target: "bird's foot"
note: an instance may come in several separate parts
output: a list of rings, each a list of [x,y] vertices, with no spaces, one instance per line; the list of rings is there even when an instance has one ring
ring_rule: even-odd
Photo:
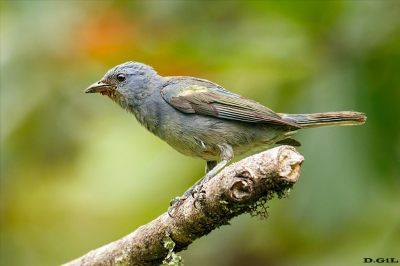
[[[169,202],[171,206],[168,209],[168,213],[170,217],[174,217],[171,214],[173,210],[174,210],[182,204],[187,198],[191,196],[194,198],[193,205],[196,209],[196,203],[199,199],[201,193],[205,193],[206,192],[202,190],[204,184],[215,176],[219,170],[220,170],[229,162],[231,158],[227,158],[229,159],[224,159],[216,166],[210,171],[202,178],[199,180],[190,188],[184,193],[182,197],[177,197]]]
[[[168,212],[169,216],[173,218],[173,217],[171,214],[173,211],[181,205],[182,205],[185,200],[189,197],[191,196],[195,199],[194,200],[193,204],[196,209],[196,205],[195,205],[199,198],[199,195],[204,192],[202,189],[204,183],[199,183],[201,184],[197,185],[196,184],[187,191],[185,192],[183,196],[174,198],[170,202],[170,207],[168,208]]]
[[[200,194],[205,192],[206,191],[202,191],[203,185],[205,182],[200,184],[196,186],[195,186],[191,193],[192,193],[192,197],[194,198],[193,205],[196,209],[196,202],[198,201]]]
[[[176,197],[176,198],[171,200],[170,203],[170,207],[168,209],[168,215],[172,218],[174,217],[171,214],[173,210],[174,210],[182,204],[187,198],[186,196],[181,196],[183,197]]]

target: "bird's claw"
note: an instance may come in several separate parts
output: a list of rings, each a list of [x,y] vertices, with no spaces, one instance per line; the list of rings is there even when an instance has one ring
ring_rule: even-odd
[[[202,191],[203,184],[202,186],[202,184],[197,186],[193,189],[192,194],[193,199],[194,197],[193,205],[196,209],[197,208],[196,206],[196,202],[198,201],[200,194],[201,193],[205,191]]]
[[[170,207],[168,209],[168,215],[172,218],[174,217],[171,215],[172,211],[181,205],[187,198],[188,197],[176,197],[176,198],[171,200],[170,203]]]

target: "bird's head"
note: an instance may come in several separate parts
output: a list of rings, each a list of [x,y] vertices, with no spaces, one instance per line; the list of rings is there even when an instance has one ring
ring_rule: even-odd
[[[152,67],[138,62],[127,62],[110,69],[101,80],[93,84],[85,90],[85,93],[100,93],[107,96],[121,105],[122,107],[127,108],[128,105],[133,103],[130,102],[145,96],[149,83],[154,77],[158,76]]]

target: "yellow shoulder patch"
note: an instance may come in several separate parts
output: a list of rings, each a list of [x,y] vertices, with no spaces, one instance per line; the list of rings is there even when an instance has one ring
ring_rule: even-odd
[[[191,85],[191,86],[186,87],[182,89],[181,90],[180,96],[185,96],[190,95],[194,93],[206,92],[210,91],[210,89],[204,86],[195,85]]]

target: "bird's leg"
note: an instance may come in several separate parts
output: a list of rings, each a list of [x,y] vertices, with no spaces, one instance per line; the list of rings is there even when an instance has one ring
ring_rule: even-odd
[[[207,161],[205,171],[206,174],[210,171],[217,166],[218,162],[217,164],[217,161]]]
[[[183,201],[192,195],[194,198],[194,205],[199,197],[202,188],[204,183],[205,183],[216,175],[224,166],[230,162],[233,157],[233,150],[231,146],[227,144],[217,146],[220,148],[222,161],[218,165],[216,161],[207,161],[206,170],[206,175],[199,180],[184,193],[181,197],[177,197],[170,201],[170,206],[167,213],[171,216],[171,211],[183,203]]]

